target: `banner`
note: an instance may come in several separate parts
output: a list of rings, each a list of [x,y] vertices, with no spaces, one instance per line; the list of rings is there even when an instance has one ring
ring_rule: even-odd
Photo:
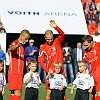
[[[49,29],[53,30],[55,34],[57,33],[56,31],[52,29],[49,25],[49,21],[51,20],[55,20],[57,24],[65,33],[66,34],[83,35],[88,34],[87,28],[86,26],[86,22],[84,16],[83,10],[81,2],[81,0],[16,0],[7,0],[9,1],[4,0],[0,0],[0,9],[1,21],[3,22],[4,26],[6,29],[7,33],[19,33],[24,29],[28,29],[31,33],[38,34],[44,34],[44,32],[48,29]]]

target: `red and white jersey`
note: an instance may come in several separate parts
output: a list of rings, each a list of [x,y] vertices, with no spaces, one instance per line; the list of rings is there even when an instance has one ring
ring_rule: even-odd
[[[83,59],[87,61],[90,65],[91,69],[90,70],[91,76],[92,74],[94,78],[95,77],[96,79],[96,77],[100,77],[100,43],[98,42],[96,42],[94,47],[89,51],[86,50],[84,51],[84,55]]]
[[[24,64],[24,50],[23,46],[19,46],[21,47],[18,47],[15,51],[9,52],[9,67],[8,74],[23,74]],[[15,45],[18,44],[18,40],[16,40],[12,42],[10,46],[10,47]]]
[[[53,63],[57,61],[59,61],[62,65],[62,70],[64,70],[63,57],[62,49],[61,45],[64,39],[64,33],[58,26],[54,29],[56,30],[58,30],[56,31],[60,34],[59,35],[54,41],[52,45],[48,45],[46,42],[40,49],[39,56],[38,57],[38,61],[41,67],[48,73],[49,69],[50,69],[54,70]],[[44,65],[44,59],[46,59],[46,65]]]

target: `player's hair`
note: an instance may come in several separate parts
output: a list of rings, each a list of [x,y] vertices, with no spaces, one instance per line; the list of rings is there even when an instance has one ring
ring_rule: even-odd
[[[82,60],[78,62],[80,64],[81,62],[83,66],[88,67],[88,65],[87,61],[83,60]]]
[[[46,30],[45,33],[45,37],[48,33],[48,35],[53,35],[53,32],[50,30]]]
[[[93,41],[93,37],[89,35],[85,35],[82,39],[83,44],[86,40],[89,44],[90,43]]]
[[[26,34],[30,36],[30,32],[27,30],[25,29],[21,31],[21,35],[24,34]]]
[[[28,62],[28,66],[32,63],[36,63],[37,65],[37,61],[34,59],[30,59]]]
[[[57,61],[58,62],[54,62],[54,68],[57,67],[61,68],[62,66],[62,64],[61,63]]]
[[[0,65],[1,63],[4,68],[4,63],[1,59],[0,61]],[[2,72],[4,72],[3,68],[1,71]]]
[[[1,60],[0,59],[0,65],[1,63],[4,67],[4,62]]]

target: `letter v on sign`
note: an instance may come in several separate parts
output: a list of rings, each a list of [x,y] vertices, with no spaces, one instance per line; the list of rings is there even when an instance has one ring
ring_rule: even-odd
[[[15,12],[13,11],[8,11],[9,14],[13,14]]]

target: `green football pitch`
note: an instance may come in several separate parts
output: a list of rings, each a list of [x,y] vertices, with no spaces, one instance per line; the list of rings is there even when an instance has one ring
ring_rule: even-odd
[[[41,84],[41,86],[39,88],[39,99],[37,100],[44,100],[46,92],[45,89],[45,84]],[[66,90],[66,95],[68,100],[74,100],[75,93],[75,89],[74,91],[74,94],[72,95],[70,95],[70,89],[71,85],[69,83],[67,87],[68,87]],[[8,90],[8,85],[6,85],[5,90],[5,94],[3,100],[8,100],[10,93]],[[24,100],[25,88],[25,84],[23,84],[23,88],[22,93],[21,100]],[[90,98],[89,100],[91,100]]]

